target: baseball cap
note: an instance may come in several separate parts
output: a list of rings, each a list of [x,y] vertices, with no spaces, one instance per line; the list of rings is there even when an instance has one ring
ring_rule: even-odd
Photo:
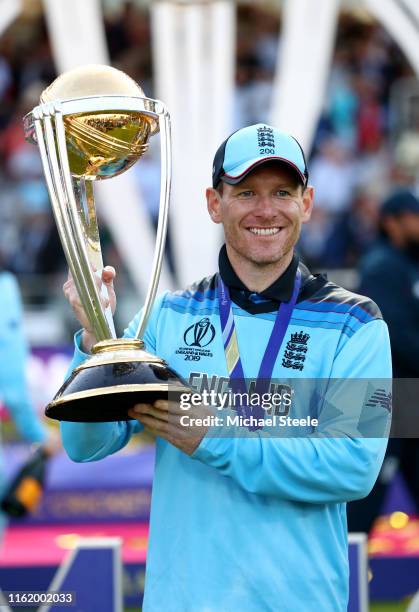
[[[382,204],[380,211],[381,216],[385,216],[396,215],[405,212],[413,212],[419,214],[419,200],[410,190],[404,189],[398,189],[388,198]]]
[[[239,129],[228,137],[220,146],[215,154],[213,168],[213,185],[215,189],[221,180],[232,185],[239,183],[250,172],[256,167],[266,162],[274,160],[285,163],[294,170],[301,182],[306,186],[308,179],[308,172],[304,153],[301,146],[294,137],[271,126],[260,123]]]

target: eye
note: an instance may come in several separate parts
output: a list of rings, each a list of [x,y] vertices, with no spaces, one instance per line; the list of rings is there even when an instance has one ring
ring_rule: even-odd
[[[291,194],[290,192],[286,190],[281,189],[276,192],[276,193],[278,197],[283,198],[288,198],[292,195]]]
[[[239,192],[237,195],[237,197],[244,198],[248,198],[253,196],[254,194],[255,193],[251,190],[246,190]]]

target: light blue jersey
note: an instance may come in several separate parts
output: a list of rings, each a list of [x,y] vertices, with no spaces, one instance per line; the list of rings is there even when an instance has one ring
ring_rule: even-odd
[[[162,439],[157,440],[156,466],[153,489],[144,607],[145,612],[262,612],[342,612],[347,609],[348,589],[347,533],[345,502],[366,496],[376,480],[386,448],[386,437],[363,438],[344,435],[346,414],[344,408],[326,419],[331,432],[341,431],[341,437],[328,436],[320,413],[319,433],[306,437],[213,437],[209,431],[191,458]],[[304,284],[273,371],[275,379],[352,378],[391,379],[391,360],[387,329],[376,306],[367,299],[310,275],[300,263],[304,278]],[[215,274],[182,292],[162,294],[156,302],[144,338],[147,350],[164,358],[174,369],[199,390],[228,376],[220,323]],[[138,422],[132,421],[100,424],[61,423],[63,439],[68,454],[76,461],[97,460],[124,447],[132,433],[139,431]],[[233,303],[233,311],[245,377],[255,378],[274,322],[274,312],[252,314]],[[72,368],[87,357],[76,347]],[[138,315],[126,330],[125,336],[133,336],[138,320]],[[307,350],[298,352],[295,343],[302,342]]]
[[[47,439],[46,429],[37,417],[30,397],[26,377],[26,366],[28,355],[28,349],[23,330],[23,308],[19,288],[14,276],[7,272],[1,272],[0,277],[1,311],[0,322],[0,401],[5,404],[22,438],[31,442],[41,442]]]
[[[23,332],[23,323],[22,319],[23,311],[19,288],[14,276],[7,272],[1,272],[0,277],[1,311],[0,316],[0,400],[7,408],[21,437],[30,442],[44,442],[47,437],[46,429],[41,423],[35,412],[29,393],[26,379],[27,347]],[[1,455],[0,458],[0,498],[6,485],[3,473]],[[4,516],[0,513],[0,540],[1,538],[1,527],[5,521]]]

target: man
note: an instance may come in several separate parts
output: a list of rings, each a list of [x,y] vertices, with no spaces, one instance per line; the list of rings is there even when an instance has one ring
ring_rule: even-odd
[[[408,381],[398,381],[395,385],[393,435],[401,438],[391,439],[384,465],[376,485],[368,498],[350,505],[348,515],[350,530],[369,531],[380,510],[388,486],[393,478],[395,470],[398,466],[410,491],[417,513],[419,513],[419,445],[417,439],[417,392],[413,379],[419,378],[419,200],[410,189],[398,187],[383,203],[380,210],[380,238],[363,259],[360,266],[360,290],[374,300],[379,306],[388,325],[392,349],[393,373],[395,379],[412,379]]]
[[[49,432],[37,415],[31,400],[26,379],[26,370],[28,347],[24,336],[22,300],[19,287],[15,277],[7,271],[0,270],[0,289],[2,300],[0,315],[0,403],[5,405],[21,437],[29,443],[38,443],[43,446],[48,455],[52,455],[59,450],[59,441],[54,432]],[[0,500],[5,494],[8,484],[3,473],[3,459],[0,453]],[[3,531],[7,523],[7,516],[0,510],[0,546],[2,542]]]
[[[346,610],[348,594],[347,544],[345,502],[367,495],[375,480],[385,451],[385,438],[352,438],[344,433],[346,415],[329,401],[321,405],[313,401],[293,403],[289,414],[318,415],[319,430],[308,427],[305,437],[265,436],[258,430],[227,437],[215,427],[198,427],[185,434],[180,423],[181,407],[161,400],[153,406],[137,405],[130,413],[133,421],[96,424],[62,423],[63,442],[70,456],[77,461],[97,460],[123,447],[140,426],[157,435],[157,454],[150,527],[144,610],[254,612],[263,610],[336,612]],[[213,186],[206,191],[208,211],[213,222],[223,225],[226,243],[219,255],[219,273],[202,280],[185,291],[164,294],[156,301],[144,338],[148,350],[162,357],[200,392],[229,378],[236,384],[244,377],[250,379],[377,378],[391,378],[388,334],[377,307],[367,299],[350,293],[319,276],[313,277],[294,252],[302,224],[308,222],[314,202],[304,155],[296,139],[271,127],[259,124],[236,131],[221,145],[214,158]],[[79,346],[90,349],[95,340],[89,330],[78,333],[73,368],[85,358]],[[83,326],[88,326],[71,279],[63,288]],[[107,268],[102,279],[111,289],[114,272]],[[207,406],[196,406],[193,415],[208,415]],[[132,336],[139,314],[125,331]],[[115,304],[113,289],[109,299]]]

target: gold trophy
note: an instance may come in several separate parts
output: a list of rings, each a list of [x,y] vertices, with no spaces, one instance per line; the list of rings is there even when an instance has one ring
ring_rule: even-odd
[[[93,355],[73,372],[46,408],[46,416],[63,421],[103,422],[129,419],[127,412],[137,402],[151,403],[160,398],[174,397],[188,389],[185,382],[158,357],[144,351],[143,335],[156,294],[163,258],[168,216],[171,175],[170,117],[164,103],[146,97],[137,83],[124,73],[108,66],[92,65],[77,68],[62,74],[42,93],[40,103],[24,119],[25,136],[28,141],[38,145],[55,220],[67,261],[90,325],[98,342],[92,349]],[[149,138],[160,131],[161,140],[161,169],[160,206],[153,266],[150,282],[135,339],[117,339],[110,307],[103,310],[94,274],[100,274],[103,266],[93,190],[94,181],[108,179],[120,174],[132,166],[147,149]]]

